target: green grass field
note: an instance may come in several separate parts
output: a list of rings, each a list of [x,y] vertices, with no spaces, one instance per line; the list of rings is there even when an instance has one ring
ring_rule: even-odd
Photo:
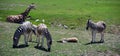
[[[9,23],[1,22],[0,23],[0,56],[87,56],[85,55],[90,56],[113,56],[120,55],[120,35],[105,33],[105,43],[101,43],[91,44],[85,45],[91,41],[91,36],[89,31],[81,30],[77,30],[63,29],[55,27],[54,30],[52,27],[48,27],[48,28],[51,33],[53,40],[52,48],[51,52],[47,52],[43,50],[34,48],[34,47],[38,44],[34,42],[36,39],[36,36],[33,35],[33,42],[30,42],[29,41],[29,46],[24,48],[18,48],[14,49],[12,48],[13,40],[13,36],[14,32],[18,26],[18,24]],[[72,37],[77,37],[79,41],[78,43],[58,43],[57,41],[61,39],[62,38],[69,38]],[[20,45],[24,44],[24,38],[22,35],[19,42],[19,46]],[[100,39],[100,35],[98,33],[96,40],[97,41],[101,40]],[[48,47],[46,45],[46,41],[45,40],[44,47]]]
[[[27,7],[29,4],[34,3],[36,4],[36,10],[32,10],[30,14],[28,15],[32,16],[32,19],[30,21],[34,22],[33,23],[37,24],[40,22],[35,22],[36,19],[45,19],[46,23],[46,24],[50,25],[49,24],[53,22],[53,23],[57,20],[59,20],[59,23],[67,25],[71,27],[71,25],[76,26],[74,27],[80,26],[84,26],[85,23],[88,18],[90,18],[94,20],[92,21],[97,21],[101,20],[105,21],[108,25],[116,24],[114,25],[120,25],[120,19],[119,21],[120,17],[120,0],[79,0],[81,1],[77,0],[61,0],[63,1],[59,0],[51,0],[53,1],[47,0],[28,0],[30,1],[26,0],[19,0],[21,1],[15,0],[10,0],[12,1],[5,0],[1,0],[0,3],[0,19],[1,21],[5,21],[7,16],[10,15],[18,14],[24,12],[24,11]]]
[[[116,55],[120,56],[120,34],[119,36],[120,30],[120,0],[9,0],[0,0],[0,56],[118,56]],[[29,42],[29,47],[13,49],[12,46],[12,37],[16,29],[19,25],[18,24],[10,23],[9,23],[5,21],[7,16],[10,15],[15,15],[24,12],[28,5],[32,3],[35,3],[36,7],[36,10],[32,10],[29,15],[32,17],[32,18],[27,21],[31,21],[32,23],[37,25],[38,24],[42,22],[41,20],[43,19],[45,19],[45,24],[47,24],[50,31],[52,35],[53,39],[52,51],[51,52],[47,52],[43,50],[40,50],[33,47],[37,44],[33,42]],[[91,41],[91,37],[90,32],[85,30],[86,20],[90,18],[96,22],[102,20],[106,22],[107,26],[106,32],[105,35],[105,43],[101,43],[86,45],[84,45],[88,43]],[[78,43],[58,43],[57,41],[61,39],[62,38],[68,38],[70,37],[76,37],[80,40],[79,41]],[[51,23],[57,24],[55,25],[62,24],[67,25],[70,29],[63,29],[59,27],[51,27]],[[24,40],[23,36],[21,36],[19,44],[24,44]],[[96,40],[99,41],[100,37],[100,36],[98,33]],[[109,30],[111,29],[111,25],[115,25],[116,26],[112,28],[113,31]],[[115,30],[116,33],[117,31],[117,34],[110,34]],[[36,19],[40,19],[40,20],[39,22],[35,22]],[[35,41],[35,37],[36,38],[33,34],[33,41]],[[43,45],[46,47],[46,44]],[[107,33],[110,31],[111,33]],[[72,29],[73,27],[75,29]],[[119,27],[116,27],[117,26]]]

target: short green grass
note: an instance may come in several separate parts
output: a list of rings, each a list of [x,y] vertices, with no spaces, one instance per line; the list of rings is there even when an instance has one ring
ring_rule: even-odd
[[[71,27],[71,25],[76,27],[79,26],[84,26],[86,22],[87,19],[90,18],[94,20],[92,21],[98,21],[102,20],[106,22],[109,25],[114,25],[112,24],[119,25],[120,25],[120,19],[119,21],[120,17],[120,6],[119,8],[120,4],[120,0],[73,0],[75,1],[71,0],[61,0],[63,1],[59,0],[38,0],[40,1],[36,0],[19,0],[21,1],[15,0],[10,0],[12,1],[5,0],[1,0],[0,3],[0,19],[1,21],[5,21],[7,16],[10,15],[18,14],[23,12],[27,7],[29,4],[34,3],[35,3],[36,7],[36,10],[32,10],[30,14],[29,15],[33,17],[31,18],[33,19],[29,20],[36,24],[39,24],[39,22],[35,22],[36,19],[45,19],[46,23],[46,24],[51,25],[49,24],[56,22],[54,21],[59,20],[59,23],[64,24],[70,27]],[[79,22],[76,22],[77,21]]]
[[[53,40],[52,48],[51,52],[47,52],[43,50],[40,50],[33,47],[35,47],[37,43],[31,42],[29,42],[29,46],[24,48],[18,48],[14,49],[12,48],[13,40],[13,35],[16,29],[19,25],[17,24],[12,23],[0,22],[0,56],[87,56],[85,55],[92,56],[90,55],[95,56],[103,55],[101,56],[108,55],[113,55],[113,56],[117,54],[117,55],[120,54],[119,52],[120,50],[120,46],[119,48],[120,44],[119,43],[120,35],[111,34],[107,33],[105,33],[105,43],[101,43],[93,44],[85,45],[91,41],[91,35],[89,31],[81,30],[77,30],[63,29],[55,27],[54,26],[54,30],[53,27],[48,27],[48,28],[51,33]],[[71,37],[77,37],[79,41],[78,43],[58,43],[57,41],[63,38],[69,38]],[[19,46],[20,45],[24,44],[24,38],[22,35],[19,42]],[[96,40],[97,41],[101,40],[100,39],[100,35],[98,33]],[[33,35],[33,41],[37,40],[36,39],[36,36]],[[46,44],[46,40],[43,46],[47,48]],[[108,51],[112,52],[111,54],[105,52]]]

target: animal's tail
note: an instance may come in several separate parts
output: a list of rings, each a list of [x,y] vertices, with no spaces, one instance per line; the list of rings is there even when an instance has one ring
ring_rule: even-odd
[[[106,29],[106,25],[107,24],[103,23],[104,28]]]
[[[7,22],[12,22],[13,20],[12,18],[11,20],[9,15],[6,19]]]

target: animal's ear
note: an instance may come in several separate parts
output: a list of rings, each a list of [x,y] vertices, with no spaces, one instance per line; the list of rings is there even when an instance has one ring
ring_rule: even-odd
[[[32,3],[28,6],[35,6],[34,3]]]
[[[89,18],[88,21],[89,22],[92,20]]]
[[[36,4],[32,3],[28,6],[34,9],[36,9],[35,6],[35,5]]]
[[[30,4],[34,4],[36,3],[32,3]]]
[[[92,20],[90,19],[89,17],[88,21]]]

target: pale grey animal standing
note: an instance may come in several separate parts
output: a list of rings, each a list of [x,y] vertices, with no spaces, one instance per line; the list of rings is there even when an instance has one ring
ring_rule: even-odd
[[[25,46],[28,46],[28,38],[30,37],[31,39],[32,35],[31,37],[33,30],[34,32],[34,28],[35,28],[32,24],[31,22],[27,21],[25,22],[18,27],[15,32],[13,38],[13,48],[17,48],[18,47],[18,43],[21,35],[24,35],[24,38]]]
[[[29,5],[27,9],[22,13],[18,15],[11,15],[6,18],[7,23],[8,22],[15,23],[19,23],[19,24],[23,23],[28,16],[28,15],[31,10],[31,9],[35,9],[35,6],[33,2],[31,5]]]
[[[50,32],[48,30],[47,26],[44,24],[42,23],[38,25],[36,32],[37,38],[37,43],[38,41],[37,46],[38,47],[39,47],[40,41],[40,34],[42,37],[41,47],[43,47],[44,41],[44,37],[46,37],[48,49],[46,50],[50,52],[51,51],[52,39]]]
[[[96,33],[100,33],[101,34],[101,38],[100,42],[103,43],[104,41],[104,32],[106,28],[106,26],[105,22],[101,21],[100,21],[96,23],[93,22],[89,19],[88,18],[87,25],[86,29],[88,30],[89,27],[92,33],[92,39],[91,43],[94,43],[95,42],[96,34]]]

